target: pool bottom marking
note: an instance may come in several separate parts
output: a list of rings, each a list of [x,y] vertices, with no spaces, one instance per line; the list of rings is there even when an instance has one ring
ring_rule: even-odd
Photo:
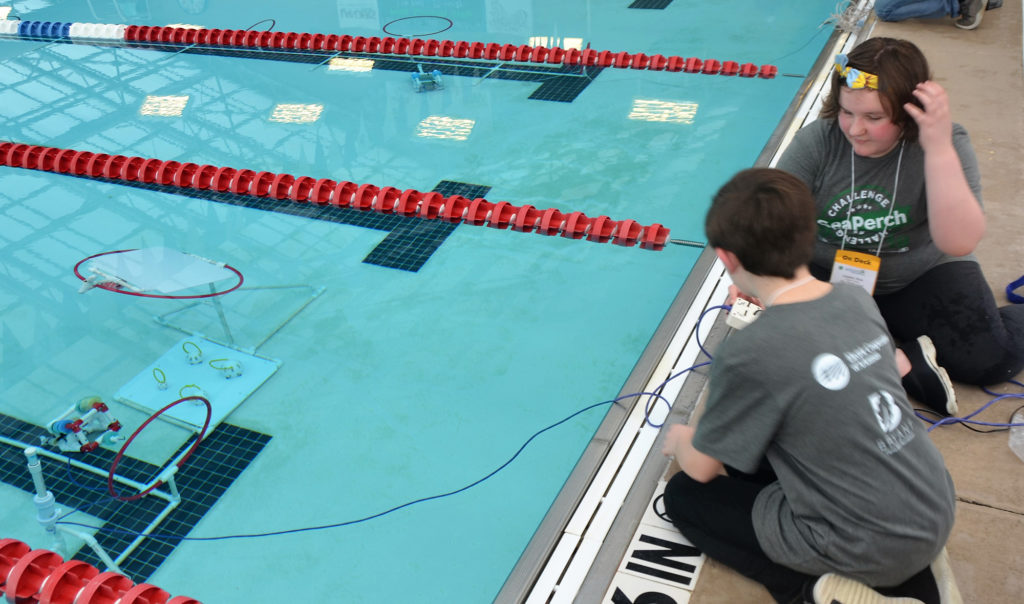
[[[160,524],[158,533],[186,537],[270,440],[271,436],[228,424],[222,423],[204,439],[202,445],[175,476],[182,498],[181,503]],[[95,503],[108,498],[105,481],[89,473],[77,471],[73,477],[66,472],[50,472],[47,478],[48,486],[65,510],[76,508],[129,534],[103,530],[94,535],[101,546],[108,552],[122,552],[164,509],[166,501],[149,496],[132,502]],[[151,537],[144,540],[120,566],[123,572],[138,583],[145,581],[176,548],[181,540]],[[0,442],[0,481],[27,492],[35,494],[32,478],[24,469],[24,457],[17,447]],[[48,434],[45,428],[0,413],[0,431],[9,438],[23,442],[37,442],[39,435]],[[161,468],[139,459],[123,457],[118,466],[118,475],[142,482],[150,480]],[[80,458],[101,469],[109,468],[116,452],[101,448]],[[101,568],[104,564],[89,547],[83,547],[73,558]]]
[[[363,259],[364,263],[416,273],[459,225],[437,220],[427,220],[393,214],[382,214],[334,206],[308,203],[299,204],[287,199],[278,199],[202,189],[183,188],[171,185],[162,185],[77,175],[82,178],[237,206],[384,231],[389,234]],[[446,180],[441,182],[432,190],[446,196],[456,194],[472,199],[484,196],[492,187]]]
[[[626,8],[635,9],[665,9],[671,4],[673,0],[635,0]]]
[[[364,263],[402,270],[418,271],[456,228],[458,224],[401,217],[403,219],[393,226],[386,238],[371,251],[364,259]],[[490,190],[490,186],[479,185],[446,180],[441,182],[431,190],[447,197],[454,195],[460,195],[468,199],[484,198]]]

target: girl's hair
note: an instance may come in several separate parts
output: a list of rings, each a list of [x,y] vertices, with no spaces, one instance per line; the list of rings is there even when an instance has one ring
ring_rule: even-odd
[[[752,168],[741,171],[720,188],[714,197],[705,219],[705,231],[709,246],[733,252],[747,271],[756,275],[792,278],[797,268],[811,262],[817,231],[815,202],[811,192],[805,183],[790,173],[774,168]]]
[[[931,79],[928,63],[920,49],[909,41],[891,38],[881,37],[867,39],[848,53],[848,66],[877,76],[880,100],[891,121],[901,129],[901,139],[912,143],[918,139],[918,127],[916,121],[904,110],[904,104],[909,102],[920,106],[913,92],[918,84]],[[839,94],[842,87],[847,85],[845,79],[833,70],[830,92],[819,115],[824,118],[835,119],[839,112]]]

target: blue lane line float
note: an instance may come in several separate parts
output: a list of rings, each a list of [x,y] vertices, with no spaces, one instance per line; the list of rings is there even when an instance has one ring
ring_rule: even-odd
[[[33,21],[9,21],[10,25],[4,26],[0,24],[0,33],[15,33],[21,37],[34,38],[41,38],[64,39],[68,38],[72,24],[63,22]]]
[[[42,38],[57,39],[101,39],[125,41],[125,33],[127,26],[123,24],[80,23],[15,20],[0,20],[0,36],[15,36],[36,39]]]

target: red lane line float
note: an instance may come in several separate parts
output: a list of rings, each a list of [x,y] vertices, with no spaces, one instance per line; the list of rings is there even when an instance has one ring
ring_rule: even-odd
[[[314,185],[309,195],[310,201],[317,204],[324,205],[329,203],[334,189],[337,183],[330,179],[318,179]],[[264,172],[263,174],[269,174],[273,177],[272,173]]]
[[[269,192],[272,197],[279,200],[288,197],[289,192],[291,187],[294,182],[294,176],[287,174],[277,174],[272,181]]]
[[[86,562],[75,560],[69,560],[55,569],[49,576],[39,594],[39,604],[72,604],[80,591],[94,578],[99,574],[99,570]]]
[[[145,583],[140,583],[126,591],[117,604],[164,604],[170,596],[168,592],[156,586]]]
[[[293,184],[289,196],[291,200],[299,202],[305,202],[309,200],[309,195],[313,187],[316,183],[316,179],[308,176],[302,176],[297,178]]]
[[[210,183],[210,188],[217,191],[222,192],[227,191],[230,185],[236,171],[234,168],[226,167],[219,167],[214,173]]]
[[[609,241],[614,233],[616,226],[616,222],[612,220],[607,216],[603,215],[593,219],[588,232],[587,240],[602,243]]]
[[[164,165],[163,161],[156,159],[148,159],[143,162],[138,171],[139,181],[146,183],[152,183],[157,182],[158,174]]]
[[[76,599],[76,604],[113,604],[132,588],[133,582],[125,576],[115,572],[103,572],[94,577],[81,591]]]
[[[20,556],[7,574],[4,592],[7,602],[28,603],[37,601],[37,596],[46,578],[64,562],[63,557],[53,552],[43,549],[30,551]]]
[[[351,207],[352,200],[358,188],[357,184],[346,181],[341,181],[336,184],[329,200],[330,205],[344,208]]]
[[[201,190],[205,190],[210,188],[214,177],[218,169],[216,166],[208,165],[202,165],[196,172],[193,183],[193,187]],[[180,185],[184,187],[189,185]]]
[[[564,224],[564,215],[557,209],[551,208],[544,211],[541,215],[537,229],[538,233],[549,236],[553,236],[560,233]]]
[[[557,64],[657,70],[682,71],[689,73],[736,75],[749,78],[773,79],[777,74],[777,67],[770,65],[739,64],[733,61],[676,57],[665,57],[659,54],[650,56],[640,53],[617,52],[587,48],[582,50],[539,46],[413,38],[371,37],[313,33],[204,29],[129,25],[124,34],[126,42],[145,42],[157,44],[196,44],[240,47],[324,51],[345,51],[386,54],[434,56]]]
[[[149,161],[161,162],[161,164],[155,175],[156,182],[161,185],[172,185],[175,179],[175,175],[181,166],[180,162],[174,161],[148,160]]]
[[[516,213],[517,208],[506,201],[499,201],[493,208],[490,216],[486,225],[492,228],[502,229],[507,228]]]
[[[670,231],[658,223],[645,228],[633,220],[615,221],[606,216],[591,219],[581,212],[564,213],[556,208],[538,209],[531,205],[515,206],[506,201],[494,203],[482,198],[470,199],[457,195],[445,196],[440,193],[356,183],[285,174],[140,157],[105,154],[5,142],[0,144],[0,163],[13,167],[67,173],[127,182],[138,181],[187,189],[206,190],[324,205],[434,220],[526,232],[599,242],[613,241],[619,245],[630,247],[640,243],[641,249],[663,250]],[[111,283],[98,286],[120,293],[145,297],[197,298],[223,294],[238,288],[244,279],[233,267],[226,266],[239,276],[238,284],[226,291],[196,296],[160,296],[120,289]],[[634,56],[607,55],[602,59],[599,53],[590,52],[585,60],[601,61],[610,60],[625,67],[635,63]],[[76,277],[85,280],[78,270],[82,263],[99,255],[129,251],[120,250],[87,257],[74,266]],[[672,57],[680,67],[690,60]],[[657,57],[650,57],[652,68]]]
[[[362,184],[357,190],[352,202],[352,207],[356,209],[366,211],[372,209],[374,198],[378,192],[379,188],[371,184]]]
[[[668,240],[669,230],[661,225],[656,223],[642,229],[644,230],[640,238],[640,247],[644,249],[652,250],[656,251],[664,248]]]
[[[421,218],[429,220],[437,219],[443,209],[447,199],[441,194],[437,192],[428,192],[422,196],[417,214]]]
[[[413,189],[408,189],[403,191],[395,205],[395,213],[405,216],[415,216],[419,210],[419,205],[422,199],[422,193]]]
[[[591,224],[591,219],[587,217],[581,212],[573,212],[565,216],[565,224],[561,236],[573,239],[579,239],[584,237]]]
[[[751,63],[746,63],[742,65],[741,64],[739,72],[740,77],[754,78],[758,74],[759,70],[758,66]]]
[[[622,220],[618,225],[615,231],[613,242],[617,245],[630,247],[636,244],[641,235],[642,228],[639,224],[632,220]]]
[[[156,586],[145,583],[134,584],[128,577],[115,572],[103,572],[86,562],[77,560],[64,561],[59,554],[45,549],[32,550],[27,544],[15,539],[1,539],[0,544],[0,592],[5,602],[16,602],[20,604],[142,604],[201,604],[198,600],[182,595],[171,598],[168,592]]]
[[[456,224],[462,221],[463,217],[471,202],[465,197],[457,195],[453,195],[448,198],[439,218],[443,221]]]
[[[10,571],[24,555],[28,553],[31,549],[28,545],[18,540],[7,538],[0,540],[0,593],[3,593]]]
[[[535,208],[531,205],[527,204],[519,208],[514,219],[510,225],[513,230],[524,232],[532,232],[536,226],[540,218],[540,211]]]

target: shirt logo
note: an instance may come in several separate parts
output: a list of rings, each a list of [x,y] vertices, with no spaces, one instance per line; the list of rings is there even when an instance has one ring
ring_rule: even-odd
[[[900,423],[902,419],[902,412],[896,404],[892,395],[886,391],[880,391],[871,394],[868,398],[881,430],[886,433],[892,432]]]
[[[845,239],[847,244],[852,246],[879,245],[885,232],[886,249],[895,250],[901,249],[905,244],[901,237],[895,235],[910,224],[910,217],[903,208],[895,207],[888,195],[880,191],[871,189],[863,189],[842,195],[820,211],[817,223],[819,227],[819,236],[822,240],[838,244]]]
[[[830,353],[824,353],[817,356],[812,362],[811,370],[815,380],[822,386],[827,389],[835,391],[841,390],[849,384],[850,378],[850,370],[840,357]]]

